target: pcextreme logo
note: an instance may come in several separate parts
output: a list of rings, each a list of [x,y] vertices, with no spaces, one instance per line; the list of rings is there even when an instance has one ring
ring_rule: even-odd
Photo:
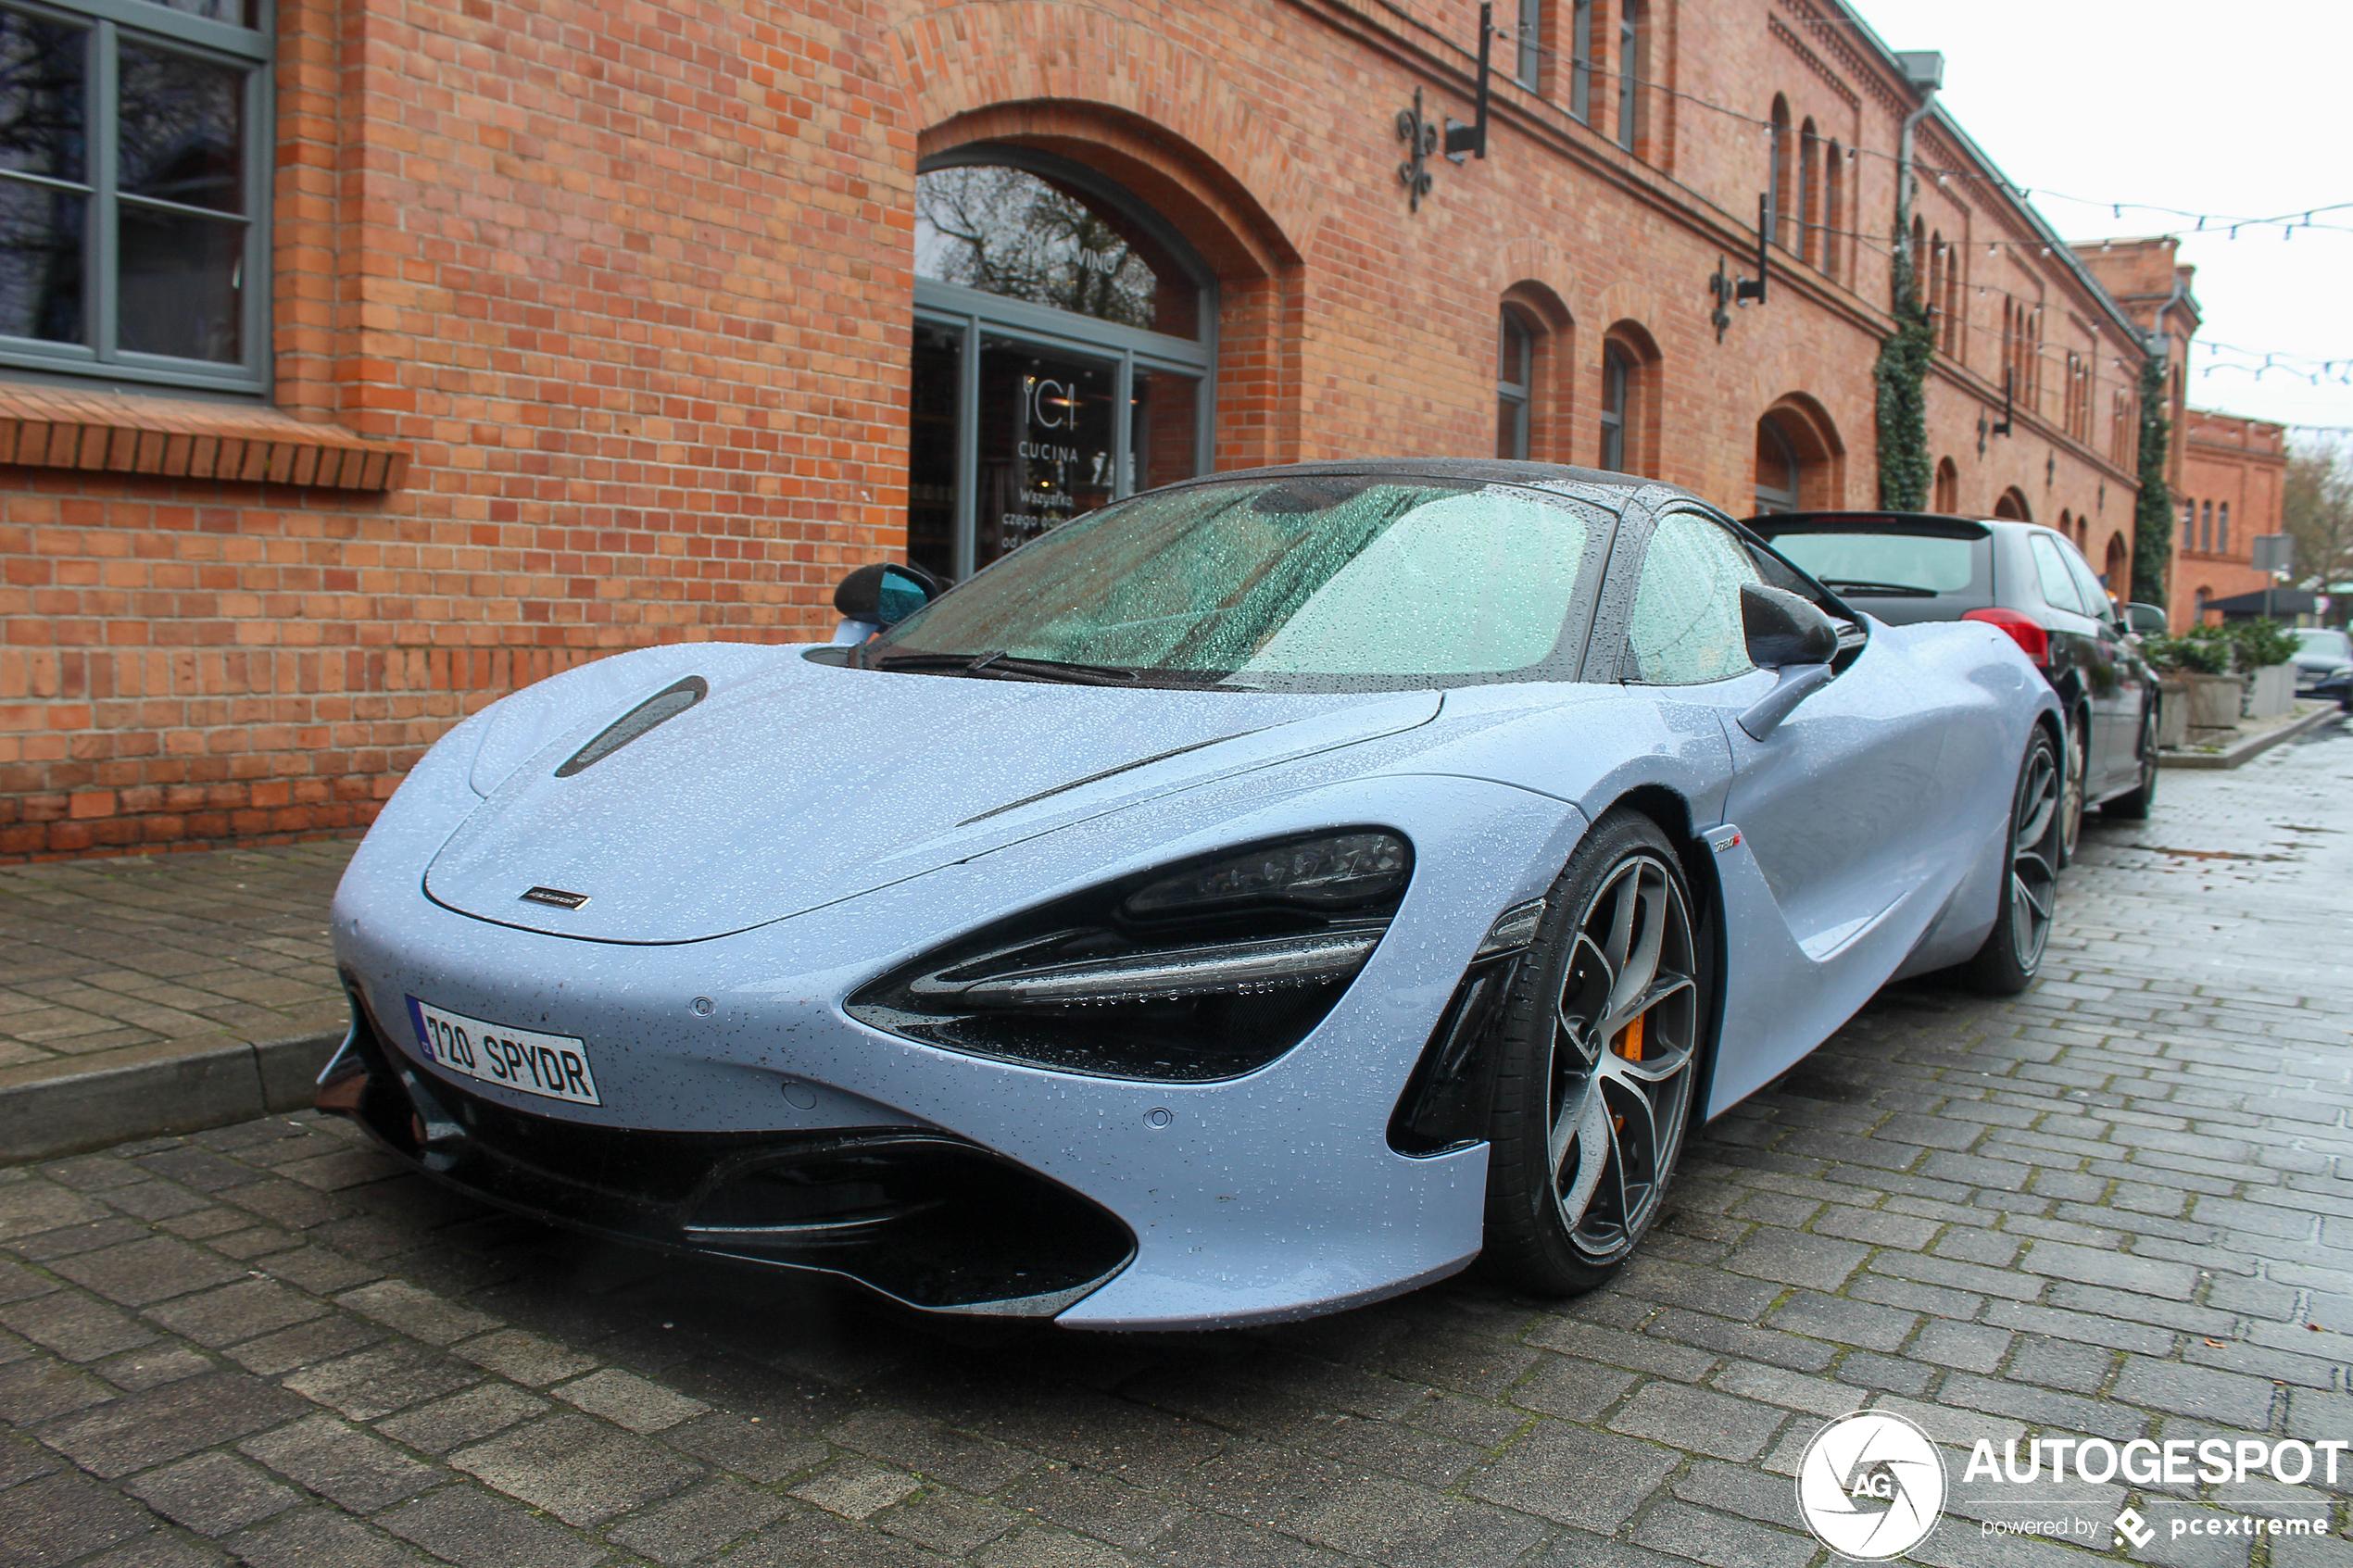
[[[1922,1541],[1937,1524],[1944,1506],[1947,1481],[1940,1454],[1924,1431],[1904,1417],[1882,1411],[1859,1411],[1831,1421],[1811,1441],[1801,1461],[1796,1485],[1798,1508],[1810,1531],[1835,1553],[1865,1562],[1896,1558]]]

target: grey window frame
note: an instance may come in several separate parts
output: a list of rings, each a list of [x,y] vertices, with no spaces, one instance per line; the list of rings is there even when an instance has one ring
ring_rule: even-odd
[[[1620,0],[1618,34],[1618,89],[1615,140],[1625,151],[1633,152],[1637,144],[1639,94],[1642,84],[1637,69],[1643,29],[1647,26],[1647,16],[1642,16],[1642,0]]]
[[[985,337],[1011,338],[1050,351],[1103,360],[1113,373],[1114,408],[1131,409],[1138,372],[1161,370],[1197,378],[1193,464],[1196,476],[1208,475],[1213,466],[1218,342],[1218,294],[1215,277],[1175,227],[1117,182],[1074,160],[1012,144],[976,143],[920,161],[918,173],[965,166],[1012,167],[1066,184],[1114,207],[1142,229],[1189,274],[1200,292],[1198,339],[1185,339],[923,277],[914,278],[915,319],[961,332],[956,495],[952,510],[954,577],[961,582],[976,571],[978,517],[980,355]],[[1132,495],[1130,420],[1114,418],[1114,499]]]
[[[1604,342],[1602,396],[1598,403],[1601,435],[1600,468],[1609,471],[1625,472],[1625,442],[1628,408],[1636,362],[1632,354],[1615,342]]]
[[[1537,332],[1518,311],[1507,304],[1499,312],[1499,360],[1497,393],[1500,419],[1509,419],[1509,428],[1499,431],[1499,445],[1506,436],[1511,450],[1504,456],[1525,461],[1531,454],[1530,406],[1532,399]],[[1511,358],[1517,358],[1519,380],[1512,380]]]
[[[1522,85],[1532,90],[1539,88],[1541,53],[1541,19],[1545,0],[1518,0],[1518,22],[1514,66],[1514,79]]]
[[[89,29],[84,111],[85,181],[69,183],[18,174],[0,175],[15,182],[88,191],[83,266],[85,335],[78,345],[0,335],[0,369],[49,374],[27,378],[91,381],[264,395],[271,390],[271,178],[275,163],[274,62],[274,0],[255,0],[258,25],[251,28],[182,13],[146,0],[6,0],[10,10]],[[127,198],[133,206],[245,222],[239,279],[239,361],[233,365],[122,350],[118,346],[120,260],[117,130],[120,117],[119,40],[125,31],[195,56],[245,71],[241,173],[246,211],[233,215],[137,197]]]
[[[1590,123],[1592,68],[1592,42],[1594,0],[1572,0],[1569,112],[1578,119]]]

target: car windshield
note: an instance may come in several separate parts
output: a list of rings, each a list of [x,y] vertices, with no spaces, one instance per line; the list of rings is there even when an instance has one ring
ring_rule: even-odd
[[[1096,680],[1119,675],[1153,683],[1292,690],[1376,689],[1510,679],[1569,678],[1565,635],[1575,629],[1609,532],[1601,509],[1514,487],[1429,477],[1325,474],[1194,484],[1140,495],[1057,526],[863,646],[858,662],[875,668],[1051,677],[1048,663]]]
[[[1965,592],[1977,581],[1980,553],[1988,549],[1988,540],[1846,531],[1792,531],[1773,533],[1774,548],[1819,582],[1840,591],[1868,596],[1871,590],[1941,594]]]
[[[2300,651],[2303,655],[2324,657],[2342,661],[2353,661],[2353,639],[2346,632],[2318,628],[2305,628],[2295,632],[2301,645]]]

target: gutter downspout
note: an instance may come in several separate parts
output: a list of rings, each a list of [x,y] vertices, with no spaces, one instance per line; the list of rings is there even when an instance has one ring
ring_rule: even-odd
[[[1917,126],[1934,109],[1937,86],[1931,83],[1924,87],[1921,103],[1902,121],[1897,165],[1897,182],[1894,242],[1899,248],[1910,245],[1909,221],[1915,180],[1913,167]]]

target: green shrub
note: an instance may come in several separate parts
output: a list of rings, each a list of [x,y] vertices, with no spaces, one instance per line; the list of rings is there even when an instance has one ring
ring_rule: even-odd
[[[2207,628],[2199,627],[2185,635],[2154,634],[2145,636],[2140,652],[2159,671],[2219,675],[2228,671],[2233,651],[2228,642]]]
[[[2240,671],[2250,671],[2266,666],[2290,662],[2299,644],[2287,629],[2269,619],[2226,622],[2222,630],[2231,644],[2236,667]]]

